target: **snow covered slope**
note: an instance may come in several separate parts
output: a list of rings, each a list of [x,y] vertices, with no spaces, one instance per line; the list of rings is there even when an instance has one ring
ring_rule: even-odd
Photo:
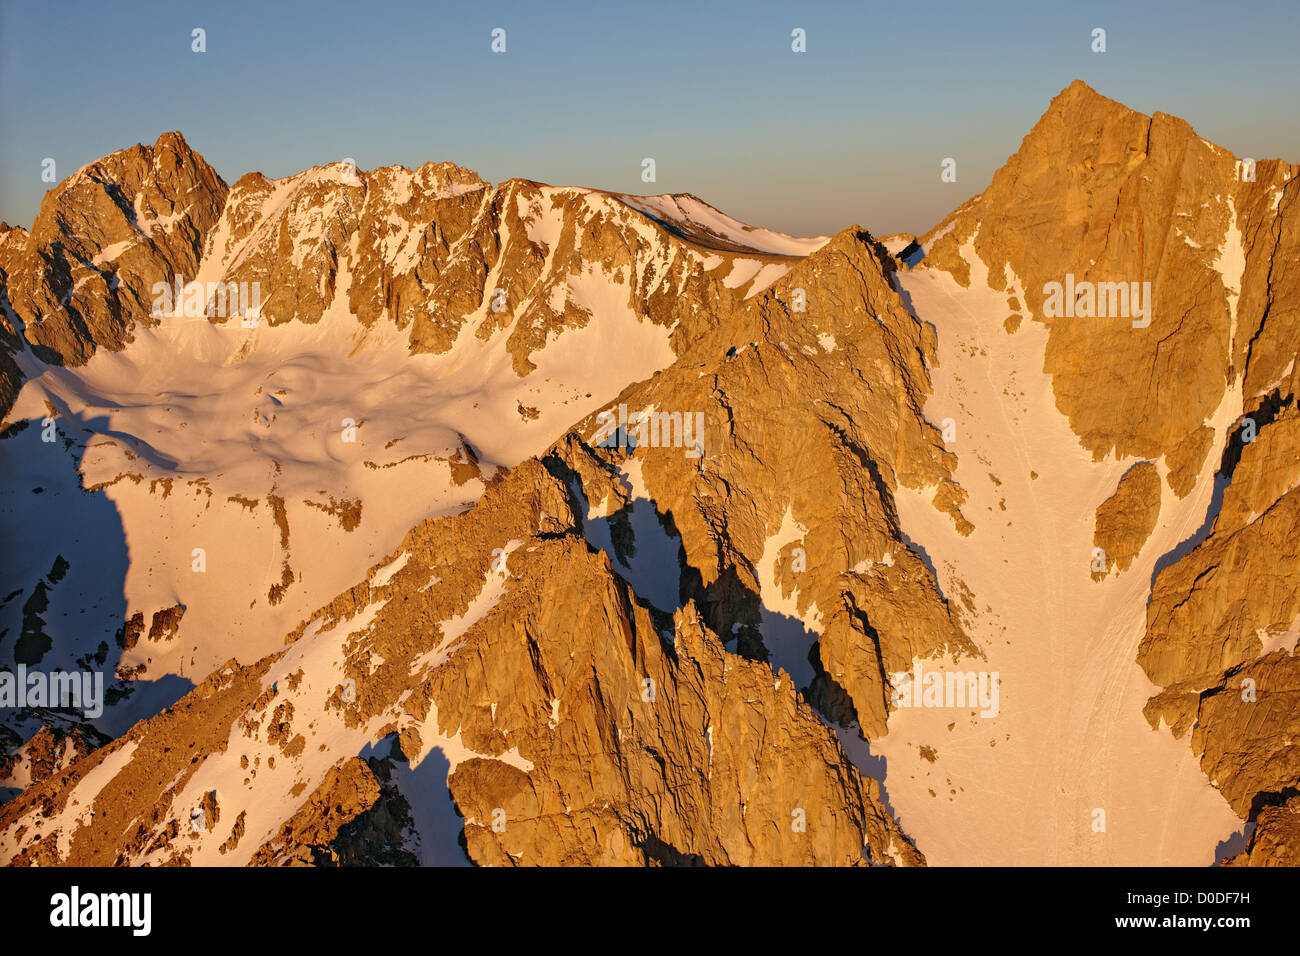
[[[1241,829],[1241,822],[1204,776],[1186,745],[1147,723],[1141,710],[1155,689],[1136,662],[1154,563],[1197,529],[1215,488],[1208,461],[1189,496],[1180,500],[1165,486],[1158,525],[1131,568],[1098,582],[1092,577],[1094,512],[1137,458],[1093,460],[1056,406],[1051,379],[1041,371],[1047,331],[1031,320],[1007,332],[1005,295],[988,287],[987,270],[967,244],[970,286],[962,289],[948,273],[922,269],[897,275],[915,311],[939,329],[939,361],[926,411],[932,421],[953,420],[957,483],[970,495],[963,509],[975,528],[967,537],[930,504],[931,493],[902,490],[896,497],[902,527],[935,565],[945,596],[966,604],[965,626],[986,657],[957,663],[939,658],[922,661],[922,670],[997,673],[1000,685],[997,713],[984,717],[977,706],[906,707],[891,713],[888,735],[873,742],[873,751],[888,763],[886,786],[901,823],[935,865],[1210,865],[1217,845]],[[1221,438],[1236,413],[1225,405],[1212,424]]]

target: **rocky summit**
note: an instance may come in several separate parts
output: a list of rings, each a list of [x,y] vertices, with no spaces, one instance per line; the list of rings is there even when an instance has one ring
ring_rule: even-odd
[[[641,196],[513,179],[495,185],[450,162],[362,171],[349,160],[275,180],[254,171],[229,184],[175,131],[88,164],[49,191],[31,228],[0,227],[0,860],[15,866],[212,865],[1296,865],[1300,860],[1300,544],[1300,215],[1292,163],[1239,159],[1172,115],[1136,113],[1077,81],[1059,94],[986,188],[925,234],[877,237],[868,223],[807,239],[744,224],[690,194]]]

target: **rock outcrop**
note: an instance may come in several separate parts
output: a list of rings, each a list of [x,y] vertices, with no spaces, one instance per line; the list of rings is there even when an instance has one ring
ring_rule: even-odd
[[[1123,476],[1114,494],[1099,506],[1096,513],[1094,544],[1104,552],[1100,558],[1106,569],[1102,571],[1094,571],[1094,578],[1101,579],[1113,566],[1123,571],[1128,569],[1155,527],[1159,513],[1161,492],[1160,477],[1156,466],[1150,463],[1137,464]]]
[[[97,348],[121,349],[129,342],[134,325],[152,321],[153,287],[156,282],[172,283],[174,275],[194,276],[208,235],[221,215],[228,187],[212,168],[190,148],[179,132],[162,134],[153,146],[138,146],[114,153],[81,169],[46,196],[36,220],[13,259],[4,265],[7,303],[23,335],[44,362],[82,365]]]

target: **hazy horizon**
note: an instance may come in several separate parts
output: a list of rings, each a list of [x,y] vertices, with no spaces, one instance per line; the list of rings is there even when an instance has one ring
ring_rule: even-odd
[[[1242,156],[1300,161],[1300,123],[1295,123],[1293,41],[1300,19],[1296,4],[1261,3],[1246,11],[1208,3],[1101,4],[1085,11],[929,5],[912,17],[898,4],[875,12],[839,4],[758,4],[744,13],[674,3],[647,10],[503,5],[489,11],[402,4],[371,10],[333,2],[267,8],[236,1],[215,12],[184,4],[4,3],[0,10],[0,220],[29,227],[47,190],[90,161],[177,128],[229,183],[254,170],[276,178],[349,157],[363,169],[449,160],[496,183],[514,177],[642,194],[689,192],[743,221],[799,235],[830,234],[857,222],[877,234],[925,231],[986,185],[1059,91],[1077,78],[1134,110],[1180,115],[1205,138]],[[940,181],[940,162],[957,159],[957,182]],[[1106,53],[1091,52],[1092,29],[1106,29]],[[1263,41],[1237,25],[1272,21]],[[656,182],[641,181],[643,158],[656,159]],[[791,51],[794,28],[806,30],[806,53]],[[492,53],[492,30],[505,29],[506,52]],[[42,163],[54,158],[56,183],[42,182]],[[193,29],[204,29],[206,52],[192,51]],[[390,50],[382,59],[351,56],[352,50]]]

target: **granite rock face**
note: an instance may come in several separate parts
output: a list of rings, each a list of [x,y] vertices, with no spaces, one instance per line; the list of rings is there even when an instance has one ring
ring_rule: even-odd
[[[1127,570],[1155,527],[1160,508],[1160,478],[1157,468],[1148,462],[1135,466],[1123,476],[1114,494],[1099,506],[1096,513],[1094,544],[1104,552],[1105,570],[1116,567],[1122,571]],[[1105,571],[1094,571],[1094,577],[1105,577]]]
[[[1198,470],[1207,447],[1202,427],[1244,375],[1247,394],[1280,376],[1288,361],[1279,353],[1260,353],[1255,341],[1268,330],[1269,350],[1279,322],[1293,321],[1296,306],[1285,292],[1295,280],[1295,266],[1284,250],[1294,230],[1294,166],[1275,160],[1258,162],[1251,182],[1237,178],[1242,168],[1234,155],[1199,138],[1185,121],[1159,112],[1150,117],[1123,107],[1077,81],[1061,93],[984,192],[958,209],[924,239],[928,263],[964,276],[958,249],[969,241],[984,262],[998,264],[989,280],[1019,299],[1051,331],[1044,368],[1053,376],[1057,405],[1094,456],[1181,457],[1182,469]],[[1076,293],[1070,314],[1047,315],[1047,283],[1066,284],[1069,275]],[[1177,469],[1170,474],[1171,488],[1184,488]],[[1138,309],[1131,284],[1138,283]]]
[[[1257,814],[1256,827],[1251,837],[1248,848],[1224,864],[1230,866],[1281,866],[1292,867],[1300,865],[1300,856],[1296,853],[1300,844],[1300,800],[1293,795],[1285,804],[1266,807]]]
[[[933,330],[914,321],[894,292],[873,240],[855,226],[812,254],[730,325],[705,335],[668,370],[617,398],[628,409],[702,415],[702,456],[674,447],[639,447],[635,460],[644,503],[681,542],[680,595],[695,600],[712,627],[750,657],[774,659],[759,632],[778,615],[788,634],[773,665],[786,667],[823,705],[835,698],[842,724],[857,723],[868,738],[884,732],[891,690],[885,674],[909,669],[912,659],[943,651],[974,653],[919,556],[905,545],[892,495],[898,487],[935,488],[950,482],[951,455],[919,409],[928,387],[927,362],[933,360]],[[561,451],[591,507],[618,500],[619,464],[605,453],[596,462],[574,442]],[[577,426],[578,436],[595,437],[601,424],[595,416]],[[936,493],[935,506],[964,522],[959,509]]]
[[[32,228],[13,255],[0,258],[5,277],[8,319],[44,361],[69,365],[82,365],[97,348],[121,349],[129,342],[134,324],[152,322],[155,282],[172,283],[175,275],[194,276],[209,232],[221,215],[229,187],[178,133],[164,133],[153,145],[121,150],[85,167],[47,194]]]

